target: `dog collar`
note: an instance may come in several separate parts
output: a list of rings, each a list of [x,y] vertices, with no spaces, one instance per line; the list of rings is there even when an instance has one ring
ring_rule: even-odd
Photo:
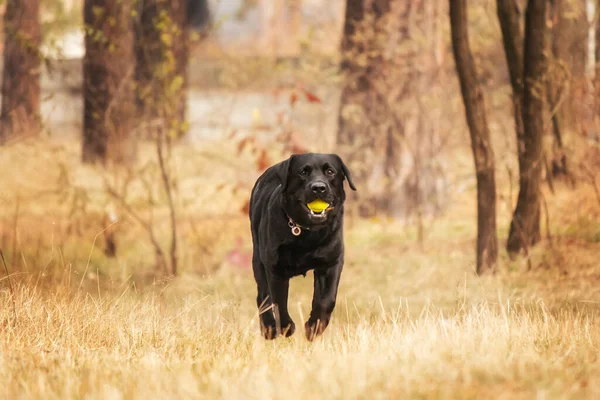
[[[299,236],[301,233],[303,228],[304,229],[309,230],[309,228],[304,227],[296,223],[288,216],[288,226],[290,227],[291,231],[291,233],[295,236]]]

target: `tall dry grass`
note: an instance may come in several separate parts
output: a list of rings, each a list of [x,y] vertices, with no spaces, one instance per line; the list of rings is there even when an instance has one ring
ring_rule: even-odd
[[[312,344],[297,336],[289,340],[265,341],[258,336],[257,317],[249,309],[240,306],[222,291],[205,294],[188,295],[170,303],[157,293],[138,295],[126,292],[119,296],[72,295],[58,291],[42,293],[26,285],[18,285],[13,296],[18,318],[13,318],[7,291],[2,294],[6,305],[1,311],[0,368],[2,398],[89,399],[283,398],[287,399],[326,398],[352,399],[367,398],[596,398],[600,393],[598,350],[600,342],[598,313],[565,308],[551,313],[541,302],[531,306],[513,305],[508,298],[497,304],[485,302],[444,313],[433,305],[423,307],[417,317],[410,317],[405,304],[381,309],[374,316],[362,305],[341,304],[331,327],[322,339]]]

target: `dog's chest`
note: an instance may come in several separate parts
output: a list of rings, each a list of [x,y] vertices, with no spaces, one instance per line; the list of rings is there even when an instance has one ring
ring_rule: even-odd
[[[306,274],[310,270],[318,268],[326,268],[334,265],[339,256],[339,250],[330,243],[323,243],[319,245],[294,243],[281,246],[278,250],[278,256],[277,269],[280,274],[289,277]]]

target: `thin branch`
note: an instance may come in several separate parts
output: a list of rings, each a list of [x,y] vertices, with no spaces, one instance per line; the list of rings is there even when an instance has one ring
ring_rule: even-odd
[[[593,186],[598,203],[600,204],[600,190],[596,182],[596,179],[594,174],[593,173],[585,164],[581,163],[581,167],[584,172],[589,179],[592,186]]]
[[[541,196],[544,207],[544,213],[545,217],[546,227],[547,238],[551,248],[553,248],[553,244],[550,227],[550,220],[548,207],[546,199],[543,193],[544,192],[541,192]]]
[[[166,265],[166,258],[162,249],[159,243],[154,234],[154,231],[151,224],[146,221],[137,214],[125,200],[106,182],[105,183],[107,193],[115,199],[124,208],[126,212],[134,218],[147,232],[149,236],[151,242],[155,250],[156,255],[160,260],[163,265]]]
[[[554,196],[555,193],[553,181],[552,171],[548,161],[546,151],[544,151],[542,156],[543,162],[544,167],[546,171],[546,179],[551,192]]]
[[[177,226],[175,208],[172,194],[172,190],[167,170],[165,165],[163,151],[163,142],[162,140],[163,134],[159,133],[157,140],[157,153],[161,175],[168,201],[170,214],[171,232],[171,247],[170,251],[171,263],[171,271],[172,275],[177,275]]]
[[[93,241],[86,265],[86,267],[82,276],[78,289],[80,289],[87,274],[87,273],[91,259],[92,254],[95,247],[96,239],[97,241],[98,236],[105,232],[108,229],[119,222],[118,220],[117,220],[106,227],[96,234]]]

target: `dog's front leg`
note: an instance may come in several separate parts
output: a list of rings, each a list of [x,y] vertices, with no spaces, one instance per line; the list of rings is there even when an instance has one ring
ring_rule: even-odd
[[[314,290],[311,313],[309,318],[305,325],[305,331],[307,339],[311,342],[317,336],[323,333],[329,323],[333,311],[335,307],[338,288],[343,267],[343,261],[341,260],[335,265],[328,268],[319,268],[314,270]]]
[[[287,337],[291,336],[295,331],[295,325],[289,314],[287,306],[289,289],[289,278],[283,278],[274,273],[269,273],[269,285],[273,306],[273,310],[276,322],[277,335],[283,334]]]

